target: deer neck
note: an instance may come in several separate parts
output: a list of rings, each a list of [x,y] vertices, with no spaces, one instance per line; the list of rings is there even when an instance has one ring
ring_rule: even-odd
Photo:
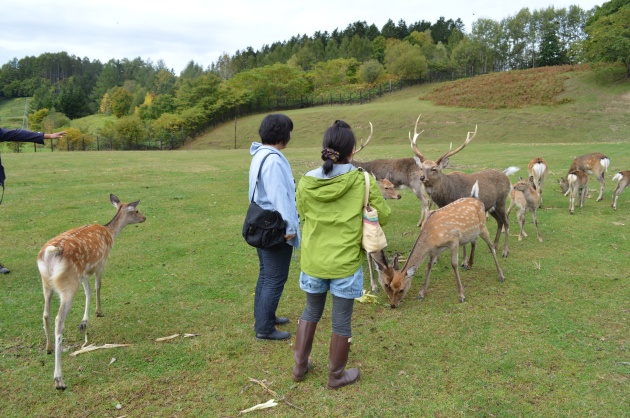
[[[401,271],[405,273],[412,267],[416,267],[423,263],[425,259],[430,255],[431,247],[424,233],[422,231],[419,237],[415,243],[407,260]]]
[[[124,221],[124,217],[121,208],[112,219],[109,223],[105,224],[104,226],[110,233],[114,239],[115,239],[122,230],[126,225]]]

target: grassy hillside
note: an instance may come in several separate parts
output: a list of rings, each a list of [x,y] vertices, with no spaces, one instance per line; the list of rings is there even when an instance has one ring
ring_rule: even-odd
[[[290,147],[319,147],[323,131],[336,119],[346,120],[362,138],[369,134],[369,120],[374,124],[374,135],[373,144],[401,145],[403,150],[408,142],[409,130],[413,131],[415,120],[422,113],[418,130],[425,130],[419,140],[423,144],[456,144],[466,138],[466,132],[478,125],[478,134],[474,141],[479,144],[486,143],[540,144],[545,143],[600,143],[629,141],[630,101],[630,82],[620,83],[605,79],[591,71],[577,69],[563,73],[563,89],[555,96],[560,104],[527,106],[521,108],[497,110],[439,106],[427,99],[435,96],[434,90],[453,83],[439,84],[427,84],[403,90],[363,105],[322,107],[285,111],[293,120],[295,126]],[[206,133],[187,146],[188,149],[229,149],[249,147],[250,142],[257,139],[257,128],[264,115],[255,115],[228,122]],[[503,90],[511,91],[514,96],[521,94],[516,90],[526,88],[521,84],[511,84],[501,73],[466,80],[468,92],[476,90],[480,100],[489,101],[488,97],[495,90],[490,88],[492,78],[497,83],[503,83]],[[531,82],[538,82],[541,77],[531,78]],[[526,93],[520,100],[527,99]]]

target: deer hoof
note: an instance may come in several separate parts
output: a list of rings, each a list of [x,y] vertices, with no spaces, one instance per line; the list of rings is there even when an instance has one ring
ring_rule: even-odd
[[[462,295],[459,299],[460,303],[464,303],[465,301],[465,297],[463,296]]]
[[[55,387],[57,390],[61,390],[63,391],[67,388],[62,379],[63,378],[57,377],[53,380],[55,380]]]
[[[101,312],[96,312],[96,316],[99,317],[104,317],[104,314]]]
[[[87,328],[87,321],[82,321],[79,326],[79,329],[81,333],[85,333],[85,332]]]

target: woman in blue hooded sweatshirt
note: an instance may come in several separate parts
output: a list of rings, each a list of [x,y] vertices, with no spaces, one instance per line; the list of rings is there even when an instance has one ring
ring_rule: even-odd
[[[286,147],[291,138],[293,124],[290,118],[282,114],[270,114],[263,119],[258,132],[262,143],[253,142],[250,148],[252,159],[249,174],[249,201],[253,199],[262,208],[279,212],[286,223],[285,243],[269,248],[257,248],[260,269],[256,287],[254,304],[255,334],[257,340],[287,340],[291,333],[278,330],[275,326],[290,323],[289,318],[276,316],[276,312],[288,275],[293,248],[299,248],[300,239],[298,218],[295,195],[295,183],[289,162],[280,151]],[[261,168],[261,162],[267,156]]]

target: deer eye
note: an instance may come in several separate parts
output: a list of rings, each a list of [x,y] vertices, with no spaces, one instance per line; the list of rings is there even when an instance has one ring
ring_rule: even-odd
[[[436,172],[437,170],[436,166],[435,168],[434,166],[431,170],[432,172]]]
[[[383,285],[386,287],[384,288],[390,289],[390,285],[388,284]]]
[[[404,293],[404,289],[401,289],[397,292],[400,294]]]

